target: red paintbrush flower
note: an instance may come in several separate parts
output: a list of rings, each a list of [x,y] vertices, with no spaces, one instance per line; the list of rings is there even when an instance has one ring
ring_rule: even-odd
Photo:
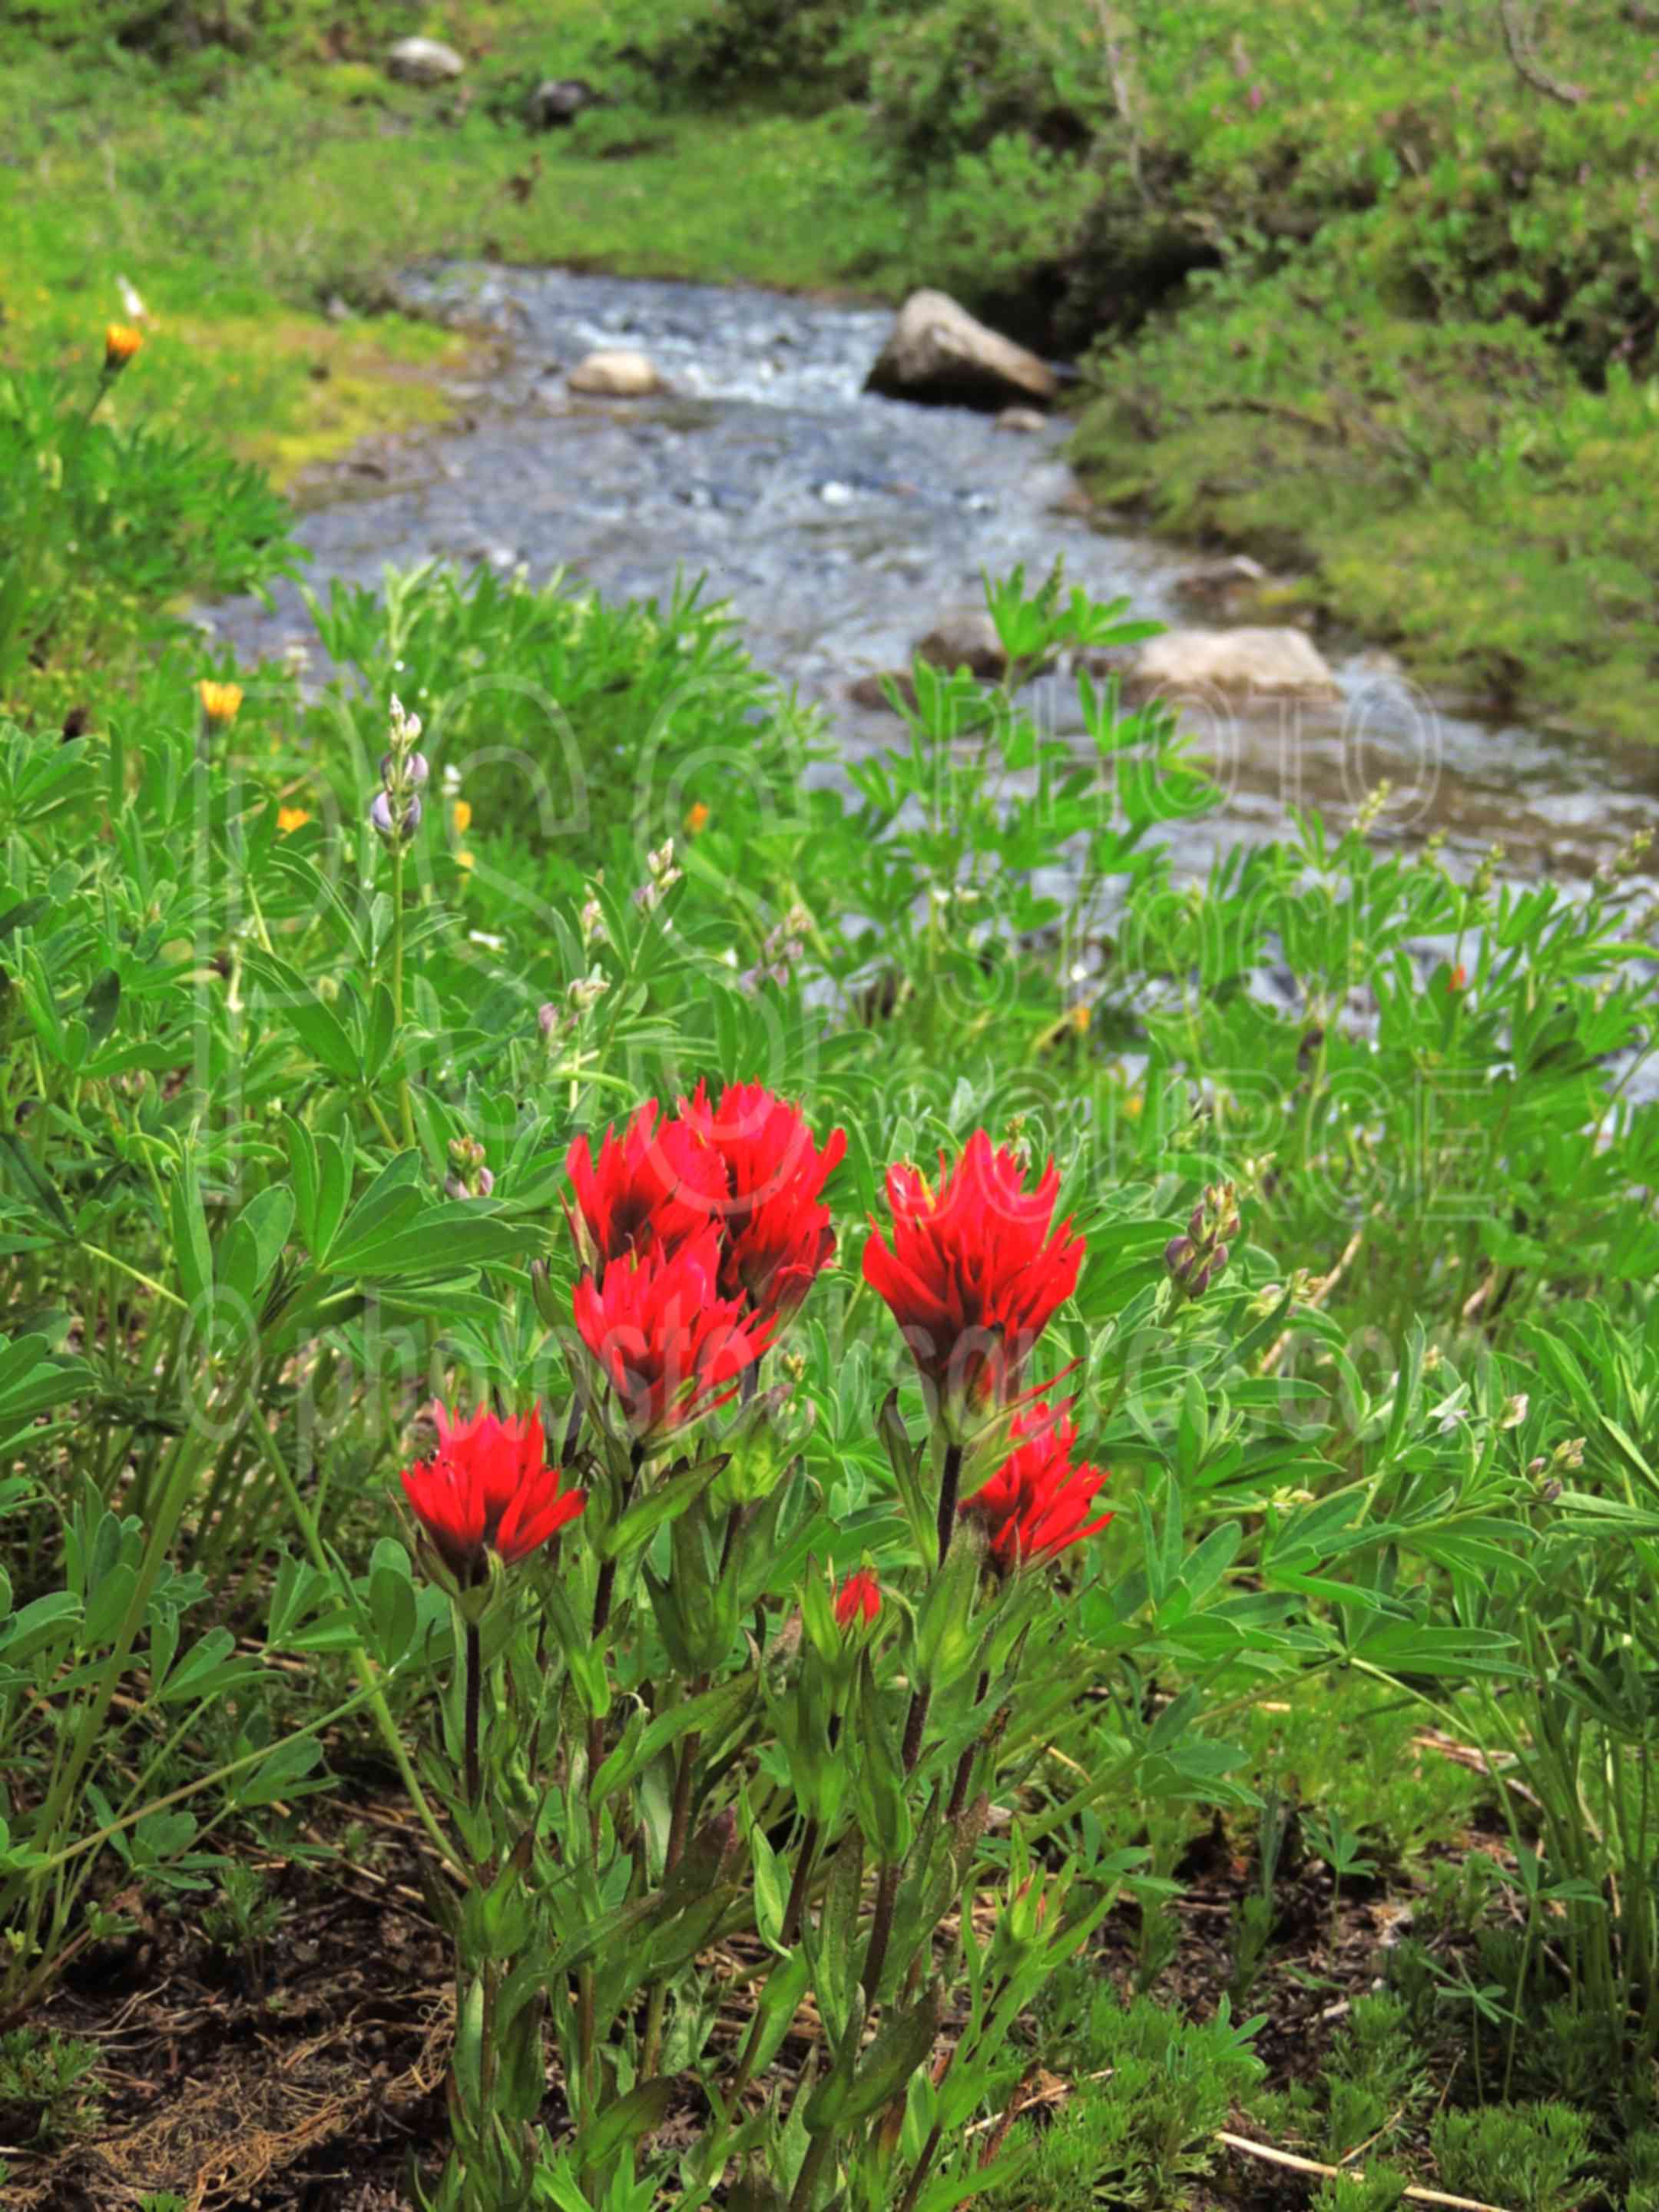
[[[489,1550],[510,1565],[537,1550],[584,1510],[582,1492],[561,1489],[562,1470],[546,1464],[544,1436],[538,1414],[502,1420],[483,1409],[463,1419],[434,1405],[439,1441],[435,1455],[404,1470],[400,1480],[410,1505],[446,1566],[464,1583],[484,1579]]]
[[[1109,1511],[1089,1518],[1092,1501],[1107,1480],[1106,1473],[1088,1463],[1074,1464],[1070,1455],[1077,1431],[1069,1418],[1071,1400],[1054,1407],[1038,1399],[1014,1417],[1011,1431],[1013,1450],[994,1476],[958,1507],[959,1513],[977,1519],[986,1529],[990,1557],[1003,1571],[1051,1558],[1105,1526],[1113,1516]]]
[[[706,1227],[726,1198],[726,1173],[720,1158],[684,1121],[670,1116],[658,1124],[658,1103],[649,1099],[635,1110],[619,1139],[613,1126],[605,1129],[596,1164],[586,1137],[577,1138],[567,1154],[567,1168],[575,1191],[577,1211],[571,1224],[583,1263],[602,1274],[607,1262],[631,1251],[638,1255],[657,1245],[672,1248]]]
[[[720,1212],[725,1231],[720,1266],[720,1289],[728,1298],[745,1295],[757,1312],[787,1321],[799,1307],[815,1278],[834,1255],[836,1242],[829,1208],[819,1200],[822,1188],[846,1152],[846,1131],[833,1129],[821,1151],[799,1111],[757,1083],[725,1085],[715,1108],[701,1081],[692,1099],[679,1102],[682,1119],[721,1162],[729,1189]]]
[[[882,1609],[882,1595],[878,1579],[871,1571],[861,1569],[852,1574],[845,1583],[837,1586],[832,1575],[831,1583],[835,1619],[843,1632],[858,1621],[874,1622]]]
[[[573,1314],[582,1340],[612,1385],[629,1429],[638,1443],[652,1444],[726,1401],[736,1391],[738,1378],[759,1359],[772,1338],[776,1322],[751,1314],[742,1301],[720,1296],[720,1237],[715,1228],[707,1227],[675,1248],[656,1243],[641,1255],[632,1250],[614,1260],[598,1282],[591,1272],[580,1278],[574,1294]]]
[[[979,1130],[950,1171],[940,1156],[941,1183],[936,1194],[916,1170],[904,1164],[889,1168],[886,1188],[894,1218],[890,1249],[874,1224],[863,1253],[864,1276],[890,1307],[953,1437],[970,1434],[976,1419],[1014,1398],[1029,1354],[1055,1310],[1075,1291],[1085,1249],[1083,1239],[1070,1235],[1070,1219],[1052,1228],[1060,1177],[1051,1160],[1033,1191],[1024,1189],[1023,1164],[1012,1150],[994,1150],[988,1134]]]

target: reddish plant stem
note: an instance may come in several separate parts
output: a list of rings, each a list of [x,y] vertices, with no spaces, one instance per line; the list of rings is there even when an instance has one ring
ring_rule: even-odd
[[[966,1803],[974,1765],[981,1741],[976,1738],[965,1747],[959,1759],[946,1812],[946,1820],[953,1820],[959,1817]],[[989,1671],[981,1674],[975,1696],[975,1705],[982,1705],[989,1686]]]
[[[946,1448],[942,1472],[938,1516],[938,1565],[942,1570],[948,1554],[956,1523],[963,1449],[960,1443],[952,1442]]]

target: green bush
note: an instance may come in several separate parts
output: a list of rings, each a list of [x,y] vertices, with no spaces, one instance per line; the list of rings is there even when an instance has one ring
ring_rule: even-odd
[[[1487,2107],[1474,2112],[1446,2112],[1437,2118],[1431,2130],[1432,2148],[1443,2184],[1449,2191],[1516,2208],[1516,2212],[1566,2212],[1579,2202],[1590,2161],[1591,2123],[1587,2114],[1558,2103]]]

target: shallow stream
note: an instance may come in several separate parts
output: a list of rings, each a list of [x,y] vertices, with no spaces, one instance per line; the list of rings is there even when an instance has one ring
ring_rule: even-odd
[[[1063,556],[1068,577],[1101,599],[1127,596],[1136,615],[1190,623],[1177,587],[1194,556],[1091,523],[1075,497],[1059,422],[1032,435],[996,430],[990,417],[866,396],[862,381],[890,325],[890,313],[750,290],[531,270],[466,269],[410,283],[424,307],[501,337],[498,374],[471,395],[471,425],[423,443],[383,477],[311,511],[301,526],[313,588],[337,575],[359,583],[429,558],[526,568],[537,581],[560,565],[612,595],[665,595],[678,575],[707,574],[710,595],[729,601],[759,662],[832,710],[849,749],[890,740],[893,722],[848,700],[851,683],[907,662],[913,645],[949,611],[979,603],[979,576],[1023,563],[1034,579]],[[1170,830],[1181,872],[1200,869],[1218,845],[1275,834],[1296,804],[1340,822],[1385,778],[1394,794],[1382,829],[1410,842],[1440,830],[1455,863],[1504,844],[1506,873],[1583,878],[1655,817],[1659,749],[1618,751],[1456,714],[1423,696],[1380,655],[1335,656],[1341,704],[1194,716],[1228,799],[1218,816]],[[588,351],[614,345],[648,353],[672,388],[665,396],[629,402],[575,398],[564,374]],[[246,603],[218,611],[215,623],[246,659],[277,654],[309,634],[297,594],[284,587],[273,615]],[[1066,728],[1065,692],[1056,683],[1042,707]]]

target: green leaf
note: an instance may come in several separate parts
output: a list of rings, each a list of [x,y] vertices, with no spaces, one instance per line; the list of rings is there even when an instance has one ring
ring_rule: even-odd
[[[582,2163],[601,2167],[617,2149],[647,2135],[662,2124],[672,2103],[676,2085],[672,2078],[657,2077],[641,2083],[623,2097],[611,2103],[578,2137]]]
[[[213,1257],[193,1152],[187,1147],[169,1187],[168,1201],[175,1260],[185,1298],[191,1307],[198,1308],[210,1297],[214,1280]]]
[[[891,2017],[882,2027],[865,2058],[848,2080],[840,2067],[817,2089],[806,2109],[805,2124],[810,2131],[850,2126],[886,2105],[903,2091],[911,2076],[929,2057],[938,2034],[941,1997],[940,1984],[934,1980],[916,2005]]]

